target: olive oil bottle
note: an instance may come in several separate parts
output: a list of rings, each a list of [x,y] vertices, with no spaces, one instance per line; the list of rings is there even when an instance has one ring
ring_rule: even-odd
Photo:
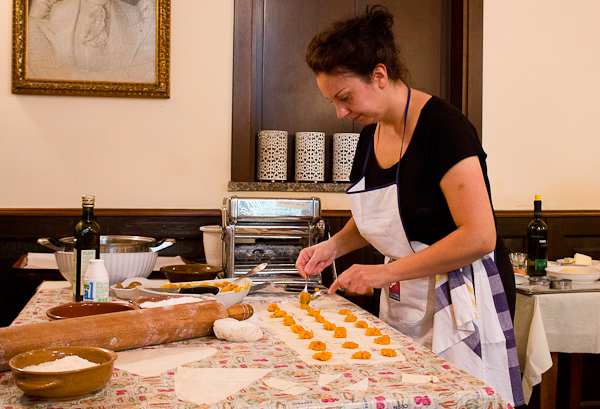
[[[548,229],[546,223],[542,220],[541,199],[541,195],[536,195],[534,202],[534,219],[529,223],[527,232],[528,244],[527,267],[527,275],[532,276],[542,276],[546,275],[547,257],[548,259],[548,245],[547,241],[548,233]]]
[[[100,228],[94,217],[94,209],[95,197],[91,195],[84,195],[82,198],[82,214],[81,219],[75,227],[75,247],[74,251],[75,265],[75,274],[73,286],[74,294],[73,301],[83,301],[84,296],[83,289],[83,280],[90,261],[96,259],[100,259]]]

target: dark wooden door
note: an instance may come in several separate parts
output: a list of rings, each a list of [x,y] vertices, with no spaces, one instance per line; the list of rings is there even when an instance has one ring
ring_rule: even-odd
[[[255,143],[257,131],[269,129],[287,131],[289,136],[288,149],[288,181],[294,180],[294,133],[303,131],[324,132],[326,136],[326,181],[331,180],[330,164],[332,135],[337,132],[360,132],[363,126],[348,119],[337,119],[334,105],[324,98],[318,88],[313,74],[304,61],[306,48],[312,37],[335,21],[363,13],[368,4],[382,4],[395,15],[394,31],[404,56],[404,60],[411,74],[411,86],[444,98],[448,95],[450,72],[450,0],[378,0],[373,2],[365,0],[303,0],[293,1],[271,0],[236,0],[234,71],[232,167],[232,181],[254,181]]]
[[[355,0],[310,0],[294,1],[266,0],[264,12],[265,17],[263,57],[262,100],[261,120],[263,129],[287,130],[290,135],[305,131],[325,132],[326,136],[338,132],[355,132],[353,121],[349,119],[338,119],[333,105],[321,93],[317,86],[315,76],[304,61],[307,46],[313,36],[336,20],[353,16],[355,12]]]

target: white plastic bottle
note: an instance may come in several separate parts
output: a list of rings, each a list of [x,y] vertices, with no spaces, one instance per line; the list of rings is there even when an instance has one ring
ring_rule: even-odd
[[[88,301],[107,302],[109,294],[109,276],[105,266],[103,259],[89,260],[91,261],[85,275],[84,282],[84,300]]]

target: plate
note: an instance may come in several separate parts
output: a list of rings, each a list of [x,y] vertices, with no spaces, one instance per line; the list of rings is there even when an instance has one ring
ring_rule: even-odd
[[[83,301],[81,302],[72,302],[48,309],[45,314],[50,318],[56,320],[61,319],[82,317],[86,316],[133,310],[138,308],[125,304],[114,302],[105,302]]]
[[[138,290],[139,286],[135,288],[131,289],[121,288],[116,288],[117,283],[109,287],[115,296],[121,299],[130,300],[136,298],[140,295]],[[155,284],[151,284],[153,281],[143,277],[133,277],[123,280],[121,283],[123,287],[126,287],[133,282],[140,282],[144,286],[157,285]]]
[[[559,266],[547,266],[546,271],[548,275],[562,279],[567,279],[572,280],[572,284],[590,284],[596,281],[600,278],[600,271],[593,266],[582,266],[564,265]],[[581,271],[581,273],[576,273],[562,272],[560,271],[566,269],[572,269]]]
[[[556,261],[558,265],[565,266],[588,266],[589,268],[589,265],[577,264],[572,263],[566,264],[562,264],[564,263],[564,259],[557,259]],[[600,267],[600,260],[592,260],[592,266],[596,267],[596,268]]]
[[[240,303],[248,293],[252,285],[252,280],[249,278],[243,278],[237,285],[241,287],[249,287],[237,292],[234,291],[220,292],[216,295],[208,294],[174,294],[172,295],[185,296],[199,296],[206,297],[208,296],[213,297],[221,301],[227,307]],[[229,282],[236,280],[236,278],[230,278],[226,279],[222,279],[192,282],[178,283],[172,283],[175,284],[198,285],[214,285],[214,283]],[[165,295],[165,292],[152,290],[143,287],[138,289],[140,296],[154,296]]]

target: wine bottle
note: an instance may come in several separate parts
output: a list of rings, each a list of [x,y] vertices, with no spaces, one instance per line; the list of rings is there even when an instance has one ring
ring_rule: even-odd
[[[84,195],[82,198],[82,216],[75,228],[75,249],[74,253],[75,263],[75,274],[73,286],[74,294],[73,301],[83,301],[84,294],[83,291],[83,280],[90,261],[91,260],[100,258],[100,228],[94,217],[94,207],[95,197],[91,195]]]
[[[542,276],[546,275],[547,257],[548,259],[548,242],[547,244],[548,229],[546,224],[541,218],[542,214],[541,205],[541,196],[536,194],[534,202],[534,219],[529,223],[527,232],[528,244],[527,267],[527,274],[530,276]]]

